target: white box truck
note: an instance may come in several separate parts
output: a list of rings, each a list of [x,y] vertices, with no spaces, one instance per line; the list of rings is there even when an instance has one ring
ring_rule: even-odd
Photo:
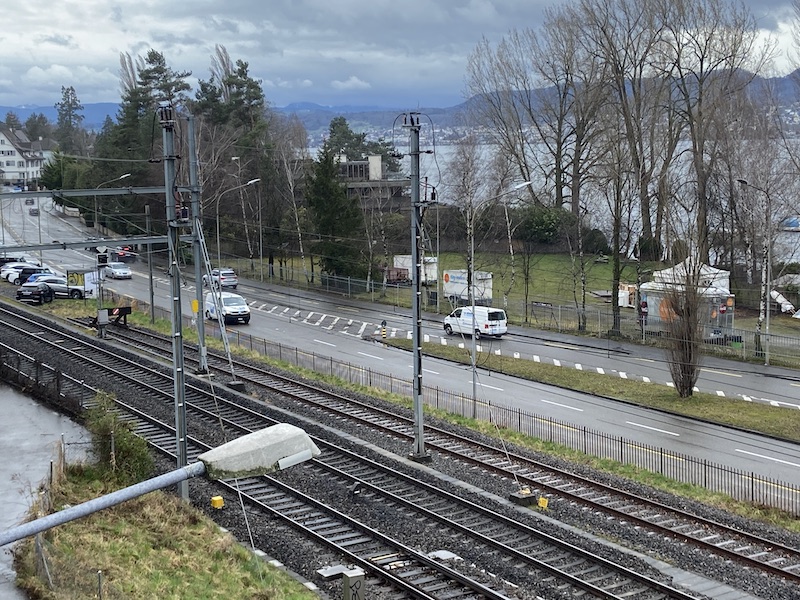
[[[428,286],[433,284],[437,281],[438,275],[438,257],[423,257],[421,268],[421,285]],[[394,268],[399,269],[407,269],[409,281],[413,277],[414,267],[411,255],[395,255],[393,259],[394,263]]]
[[[468,277],[468,270],[447,270],[443,272],[443,294],[446,299],[454,305],[469,302]],[[483,271],[474,271],[472,283],[474,298],[474,304],[488,306],[492,305],[492,273]]]

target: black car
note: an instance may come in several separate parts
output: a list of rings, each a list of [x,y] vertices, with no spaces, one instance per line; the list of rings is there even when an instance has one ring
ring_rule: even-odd
[[[24,302],[31,302],[42,305],[53,301],[55,297],[55,292],[46,283],[40,282],[34,282],[25,284],[19,287],[16,294],[17,300]]]

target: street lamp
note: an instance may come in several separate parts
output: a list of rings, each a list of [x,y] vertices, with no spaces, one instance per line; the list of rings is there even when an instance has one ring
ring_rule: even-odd
[[[744,179],[736,179],[742,187],[750,187],[765,194],[766,200],[764,241],[762,259],[761,293],[758,322],[756,328],[757,344],[756,349],[757,353],[761,351],[761,329],[762,321],[765,321],[765,335],[766,339],[763,352],[765,361],[764,365],[769,367],[769,353],[770,337],[769,333],[770,319],[770,311],[769,307],[771,290],[770,291],[772,277],[771,262],[772,245],[771,232],[772,203],[771,196],[767,190],[749,183]]]
[[[156,490],[164,488],[204,474],[213,479],[230,479],[261,475],[287,468],[320,455],[320,450],[304,430],[286,423],[280,423],[246,435],[199,455],[198,462],[100,497],[23,524],[0,533],[0,547],[5,545],[114,506]]]
[[[467,220],[469,231],[470,245],[469,254],[468,299],[472,316],[472,341],[471,358],[472,380],[473,419],[477,419],[477,396],[476,355],[477,349],[476,332],[477,326],[475,304],[474,264],[475,254],[474,246],[475,228],[475,220],[479,214],[477,208],[489,207],[491,202],[530,185],[532,185],[532,181],[526,181],[516,185],[509,189],[485,200],[479,207],[470,206],[470,214]]]
[[[94,205],[93,224],[96,231],[98,230],[98,205],[97,194],[94,197]],[[101,183],[94,189],[100,189],[103,185],[124,179],[131,176],[131,173],[126,173],[113,179]]]
[[[259,182],[261,178],[257,178],[249,180],[245,183],[230,188],[221,192],[217,198],[216,207],[216,234],[217,256],[217,267],[221,269],[221,257],[220,234],[220,203],[223,195],[229,192],[241,189]]]

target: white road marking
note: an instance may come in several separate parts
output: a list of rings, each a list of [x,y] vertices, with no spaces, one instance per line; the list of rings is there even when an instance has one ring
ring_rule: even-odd
[[[324,341],[316,339],[312,340],[316,343],[317,343],[333,347],[336,347],[336,344],[331,343]]]
[[[639,427],[677,437],[680,437],[680,434],[648,426],[640,424],[634,422],[626,421],[626,424],[633,425],[631,426]]]
[[[574,345],[558,343],[551,342],[547,342],[542,345],[566,349],[574,350],[578,350],[581,348],[579,347]]]
[[[371,358],[378,360],[384,360],[383,358],[365,353],[363,352],[358,352],[358,354]]]
[[[563,404],[542,399],[541,402],[544,403],[553,405],[572,410],[582,412],[585,410],[580,408],[566,405]]]
[[[737,377],[741,378],[743,376],[742,374],[732,373],[718,370],[702,368],[700,370],[703,372],[729,376],[733,377]]]
[[[505,391],[501,388],[477,382],[476,381],[476,385],[486,388],[487,388],[499,391]],[[469,382],[472,383],[472,382],[473,381]]]
[[[795,467],[800,467],[800,464],[795,463],[776,458],[771,457],[739,449],[736,449],[735,452],[741,453],[760,458],[783,464]]]

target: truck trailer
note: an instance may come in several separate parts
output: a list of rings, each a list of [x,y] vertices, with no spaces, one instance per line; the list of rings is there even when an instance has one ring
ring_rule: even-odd
[[[468,270],[445,270],[443,274],[443,296],[454,306],[469,304],[468,275]],[[476,271],[473,274],[472,285],[475,305],[492,306],[492,272]]]

